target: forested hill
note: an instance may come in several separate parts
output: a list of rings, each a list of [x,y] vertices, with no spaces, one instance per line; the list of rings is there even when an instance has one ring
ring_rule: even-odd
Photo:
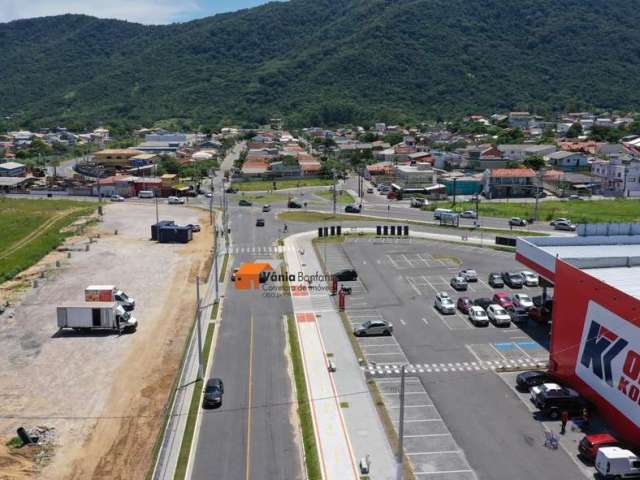
[[[472,112],[523,109],[540,112],[591,107],[633,109],[640,105],[640,10],[633,0],[293,0],[179,24],[150,26],[71,15],[23,20],[0,24],[0,115],[18,112],[35,125],[59,122],[76,125],[110,122],[148,123],[162,119],[181,118],[212,126],[228,121],[248,124],[281,114],[289,124],[328,124],[382,120],[392,121],[445,117]]]

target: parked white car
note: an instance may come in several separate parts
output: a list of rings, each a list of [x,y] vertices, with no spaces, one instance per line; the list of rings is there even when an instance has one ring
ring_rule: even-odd
[[[463,278],[468,282],[477,282],[478,280],[478,276],[477,272],[473,269],[464,269],[459,272],[458,275],[459,276]]]
[[[125,198],[124,197],[120,195],[115,194],[110,197],[110,201],[113,202],[124,202],[125,200]]]
[[[495,304],[491,304],[487,309],[487,313],[490,320],[497,326],[509,326],[511,322],[511,317],[505,309],[499,305]]]
[[[515,293],[512,298],[513,300],[513,304],[517,307],[521,307],[527,309],[532,308],[534,305],[532,299],[528,296],[530,295],[519,293]]]
[[[530,271],[523,271],[521,272],[520,272],[524,280],[524,284],[529,287],[537,287],[539,284],[539,276]]]
[[[485,311],[482,307],[478,306],[471,306],[469,309],[468,316],[470,320],[474,325],[479,326],[487,326],[489,323],[489,319]]]
[[[453,301],[450,297],[446,292],[440,292],[436,297],[434,301],[434,307],[443,314],[455,314],[455,305]]]
[[[183,197],[170,196],[167,200],[168,204],[183,204],[185,203],[185,199]]]

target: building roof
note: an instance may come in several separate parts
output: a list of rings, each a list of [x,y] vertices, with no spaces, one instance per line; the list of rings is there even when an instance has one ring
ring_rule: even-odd
[[[509,150],[514,151],[518,151],[537,152],[547,150],[550,148],[556,148],[556,146],[551,144],[501,144],[497,147],[500,151]]]
[[[560,150],[549,154],[547,157],[552,160],[561,160],[565,158],[571,157],[575,155],[579,155],[582,153],[578,152]]]
[[[640,224],[592,224],[590,225],[579,225],[578,232],[584,234],[576,236],[518,238],[516,258],[552,281],[555,274],[555,265],[558,258],[626,293],[640,299],[640,284],[637,280],[640,276]],[[607,235],[607,230],[613,234]]]
[[[95,152],[94,151],[94,155],[139,155],[145,153],[135,149],[127,148],[124,149],[106,149]]]
[[[131,157],[131,159],[144,160],[151,160],[155,158],[158,158],[158,155],[154,154],[147,153],[144,153],[136,155],[133,157]]]
[[[25,165],[17,162],[6,162],[0,164],[0,168],[9,170],[21,168],[25,167]]]
[[[12,187],[20,185],[20,184],[29,180],[33,180],[35,178],[33,177],[0,177],[0,187]]]
[[[529,168],[520,168],[508,169],[494,169],[490,171],[490,176],[497,178],[506,178],[529,177],[535,177],[536,175],[535,171]]]

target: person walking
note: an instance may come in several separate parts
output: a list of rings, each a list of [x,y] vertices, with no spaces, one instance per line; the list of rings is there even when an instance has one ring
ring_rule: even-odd
[[[561,434],[563,434],[564,435],[566,431],[566,426],[568,422],[569,418],[569,415],[567,411],[566,410],[561,412]]]

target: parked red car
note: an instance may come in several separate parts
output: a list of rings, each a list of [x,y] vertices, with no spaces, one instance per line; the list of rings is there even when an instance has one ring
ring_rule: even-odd
[[[493,303],[497,304],[501,306],[506,309],[512,307],[513,307],[513,302],[510,296],[507,292],[499,291],[494,294],[493,299]]]
[[[457,308],[463,313],[468,315],[469,307],[473,305],[473,303],[469,297],[460,297],[457,302]]]
[[[621,446],[621,443],[614,437],[611,434],[605,433],[585,435],[579,443],[579,452],[587,459],[591,461],[595,461],[598,450],[603,447]]]

